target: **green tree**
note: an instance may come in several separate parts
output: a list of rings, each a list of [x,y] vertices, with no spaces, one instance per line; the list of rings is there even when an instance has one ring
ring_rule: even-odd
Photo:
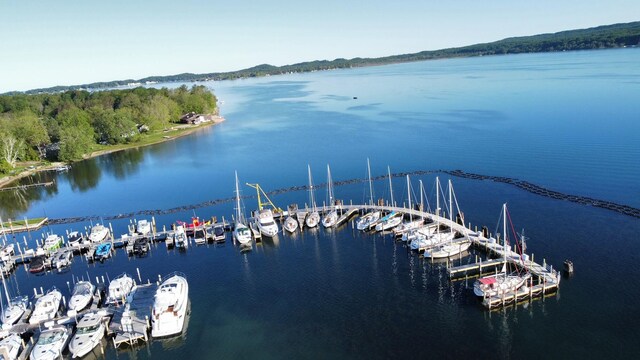
[[[63,161],[68,161],[80,159],[84,153],[89,152],[91,146],[94,142],[94,130],[90,123],[88,112],[75,108],[63,111],[57,116],[61,126],[60,135],[60,144],[59,159]]]

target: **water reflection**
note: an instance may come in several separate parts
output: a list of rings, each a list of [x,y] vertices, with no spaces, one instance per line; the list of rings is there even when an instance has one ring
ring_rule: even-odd
[[[145,151],[139,148],[134,148],[123,151],[119,151],[105,156],[99,157],[100,165],[106,172],[112,175],[117,179],[124,179],[135,174],[139,171],[140,165],[145,158],[144,153]]]
[[[54,196],[58,193],[58,185],[55,181],[55,173],[50,171],[38,173],[32,176],[21,179],[10,185],[17,188],[0,191],[0,215],[4,221],[17,218],[28,210],[34,201],[45,200]],[[20,187],[21,186],[27,186],[39,183],[51,183],[46,186]]]
[[[92,159],[89,159],[75,163],[69,171],[61,176],[68,178],[69,183],[73,191],[85,192],[94,188],[97,186],[102,175],[102,171],[98,164],[97,157]]]

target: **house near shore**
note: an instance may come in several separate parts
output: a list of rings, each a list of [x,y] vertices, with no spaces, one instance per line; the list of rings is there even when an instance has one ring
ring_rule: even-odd
[[[186,124],[191,124],[196,125],[213,120],[211,116],[209,115],[198,114],[194,112],[190,112],[185,114],[180,117],[180,122]]]

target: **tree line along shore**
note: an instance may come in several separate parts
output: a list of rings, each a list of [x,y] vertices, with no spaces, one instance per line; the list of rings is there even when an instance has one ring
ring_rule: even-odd
[[[192,131],[193,125],[201,122],[206,125],[219,122],[216,96],[204,86],[182,87],[174,89],[135,88],[91,92],[83,90],[72,90],[59,93],[43,94],[13,94],[0,96],[0,178],[31,171],[36,164],[41,165],[53,162],[69,162],[81,159],[91,154],[103,153],[128,147],[139,146],[155,143]]]
[[[37,93],[61,91],[77,89],[101,89],[134,84],[145,84],[175,82],[188,82],[218,80],[226,80],[284,74],[370,66],[450,58],[530,53],[569,51],[633,47],[640,46],[640,21],[628,23],[606,25],[585,29],[570,30],[561,32],[508,38],[497,41],[460,47],[426,51],[373,58],[356,58],[348,59],[340,58],[333,60],[318,60],[280,66],[264,64],[241,70],[226,72],[219,72],[199,74],[187,73],[163,76],[152,76],[136,80],[132,79],[101,82],[79,85],[50,87],[30,90],[25,93]]]

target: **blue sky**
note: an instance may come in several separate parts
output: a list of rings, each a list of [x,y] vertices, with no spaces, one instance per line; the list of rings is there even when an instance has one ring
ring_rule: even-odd
[[[258,1],[254,0],[161,0],[145,1],[137,0],[79,1],[57,0],[0,0],[0,92],[63,85],[68,85],[188,72],[199,73],[236,70],[264,63],[279,65],[321,59],[383,56],[466,45],[497,40],[507,37],[535,34],[639,20],[640,0],[597,1],[593,0],[533,1],[430,1],[328,0],[313,3],[289,0]]]

